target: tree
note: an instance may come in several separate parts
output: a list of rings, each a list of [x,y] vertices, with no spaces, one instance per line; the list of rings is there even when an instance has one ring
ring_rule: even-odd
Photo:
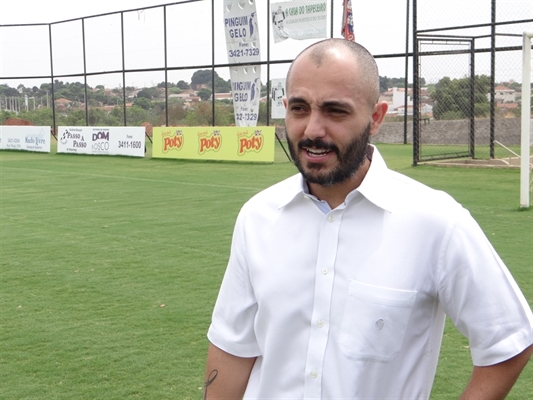
[[[208,69],[204,70],[199,70],[194,72],[191,79],[191,85],[206,85],[207,87],[212,89],[212,71]],[[221,93],[227,93],[231,91],[231,84],[229,80],[227,81],[222,78],[218,76],[217,72],[215,70],[214,74],[215,80],[215,91]]]
[[[181,80],[177,83],[177,87],[182,90],[186,90],[190,89],[190,85],[186,82],[182,80]]]
[[[7,85],[6,84],[2,84],[1,86],[0,84],[0,95],[11,97],[18,97],[19,95],[19,91],[18,93],[17,89],[10,87]]]
[[[141,97],[145,97],[149,99],[155,99],[159,97],[160,95],[160,91],[155,87],[152,87],[148,88],[144,88],[138,93],[142,93],[140,92],[147,94],[144,96],[139,96]]]
[[[186,118],[186,122],[188,126],[208,126],[212,125],[212,109],[211,103],[207,102],[198,102],[193,104],[192,109],[188,111]]]
[[[204,70],[198,70],[194,72],[191,78],[191,84],[198,85],[200,85],[205,84],[211,86],[212,71],[208,69]],[[219,76],[218,75],[215,70],[215,78]]]
[[[136,106],[137,106],[145,110],[147,110],[151,109],[153,105],[151,101],[146,98],[142,97],[138,97],[138,98],[134,100],[133,105]]]
[[[212,92],[211,90],[206,88],[201,88],[197,93],[200,98],[204,101],[209,100],[212,94]]]
[[[487,75],[475,76],[474,78],[474,95],[472,100],[471,95],[471,81],[469,77],[458,79],[451,79],[447,77],[442,78],[435,86],[435,90],[431,95],[435,102],[433,109],[433,114],[436,119],[461,119],[469,117],[470,107],[473,101],[474,107],[474,115],[477,117],[483,117],[488,115],[489,108],[487,107],[488,101],[486,94],[490,91],[490,79]]]

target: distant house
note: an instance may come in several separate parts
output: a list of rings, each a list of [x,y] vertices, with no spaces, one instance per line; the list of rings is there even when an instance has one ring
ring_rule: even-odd
[[[509,89],[508,87],[501,85],[495,87],[495,102],[498,103],[514,103],[516,100],[516,94],[515,90]],[[486,94],[488,100],[490,101],[490,93]]]
[[[172,94],[168,96],[169,99],[174,98],[181,99],[185,101],[186,102],[197,102],[201,100],[193,90],[186,90],[181,93],[177,94]]]
[[[232,93],[215,93],[215,100],[222,100],[226,99],[231,100],[233,99],[233,97]]]
[[[420,118],[433,118],[433,107],[431,104],[423,103],[420,106]],[[401,106],[389,110],[388,115],[398,115],[403,116],[405,113],[405,106],[401,105]],[[407,105],[407,115],[412,117],[414,109],[413,105]]]
[[[71,103],[73,102],[69,100],[64,98],[58,98],[60,99],[56,99],[55,102],[57,104],[62,104],[66,106],[67,106]]]
[[[65,111],[68,107],[69,108],[72,102],[72,101],[69,100],[64,98],[60,98],[55,100],[56,109],[61,112]]]

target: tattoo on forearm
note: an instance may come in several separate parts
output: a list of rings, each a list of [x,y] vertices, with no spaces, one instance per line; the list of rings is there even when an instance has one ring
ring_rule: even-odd
[[[210,386],[216,378],[218,374],[218,370],[215,369],[209,374],[208,379],[204,384],[204,400],[208,399],[207,398],[207,394],[208,386]]]

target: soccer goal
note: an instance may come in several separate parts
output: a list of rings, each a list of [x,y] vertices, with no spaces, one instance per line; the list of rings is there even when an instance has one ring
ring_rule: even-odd
[[[531,65],[532,61],[531,54],[531,41],[533,37],[533,32],[523,32],[523,61],[522,94],[521,117],[521,152],[520,195],[520,208],[528,208],[530,205],[530,189],[531,185],[530,176],[530,164],[531,130]]]

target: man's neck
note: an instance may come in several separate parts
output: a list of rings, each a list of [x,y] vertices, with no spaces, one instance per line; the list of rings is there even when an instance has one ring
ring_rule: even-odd
[[[308,182],[309,192],[319,199],[327,202],[332,210],[334,209],[344,202],[348,194],[360,186],[366,175],[370,166],[371,162],[369,159],[365,159],[363,165],[361,165],[353,176],[347,180],[341,183],[329,186],[323,186]]]

